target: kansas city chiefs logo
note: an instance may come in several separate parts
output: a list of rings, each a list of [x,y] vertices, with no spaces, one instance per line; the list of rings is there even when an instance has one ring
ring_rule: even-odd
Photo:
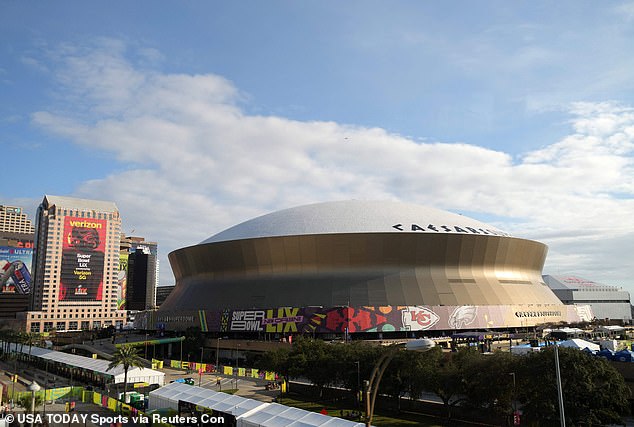
[[[402,320],[405,329],[414,331],[417,330],[425,330],[430,328],[438,322],[440,318],[437,314],[425,307],[419,306],[411,306],[402,312]]]

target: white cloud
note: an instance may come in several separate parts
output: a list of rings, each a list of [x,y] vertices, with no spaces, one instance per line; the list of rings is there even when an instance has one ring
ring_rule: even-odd
[[[612,11],[615,16],[616,17],[621,19],[627,23],[631,22],[634,18],[634,2],[630,1],[627,1],[612,7]]]
[[[344,199],[396,199],[458,211],[466,211],[512,218],[509,222],[495,224],[521,237],[534,238],[551,245],[550,267],[584,271],[595,281],[626,280],[633,276],[631,255],[630,222],[634,217],[632,152],[634,145],[634,116],[632,108],[614,103],[582,103],[571,105],[571,134],[515,159],[506,153],[472,145],[416,141],[375,128],[364,128],[330,122],[302,122],[281,117],[248,115],[238,106],[245,97],[229,81],[216,75],[163,74],[137,66],[128,57],[134,54],[118,43],[106,42],[97,49],[66,48],[60,55],[57,75],[71,95],[62,110],[36,112],[32,121],[47,131],[66,137],[77,144],[112,152],[128,169],[81,185],[77,192],[81,196],[115,200],[123,214],[124,230],[160,243],[164,284],[172,279],[165,256],[168,251],[196,243],[236,223],[264,213],[305,203]]]

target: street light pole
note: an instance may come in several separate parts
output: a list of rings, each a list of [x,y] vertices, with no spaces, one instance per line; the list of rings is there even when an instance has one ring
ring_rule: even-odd
[[[203,357],[204,345],[200,347],[202,348],[201,349],[200,364],[198,368],[199,374],[199,387],[201,386],[202,376],[202,371]]]
[[[512,392],[512,410],[513,414],[512,415],[513,419],[513,423],[516,424],[515,422],[516,412],[516,379],[515,372],[512,372],[508,374],[512,376],[512,387],[513,385]]]
[[[46,394],[48,382],[49,381],[48,376],[48,360],[47,358],[45,367],[44,394],[43,405],[43,409],[44,415],[46,412]]]
[[[559,359],[558,346],[555,342],[554,351],[555,357],[556,377],[557,383],[558,397],[560,417],[560,426],[565,427],[565,422],[564,407],[562,386]]]
[[[423,338],[405,343],[397,344],[390,346],[381,356],[374,367],[365,391],[366,407],[366,427],[370,427],[372,421],[376,397],[381,379],[386,369],[398,351],[402,349],[410,351],[414,351],[425,352],[430,350],[435,346],[435,342],[431,339]]]
[[[33,415],[35,414],[35,399],[36,401],[35,393],[39,391],[41,388],[37,382],[34,381],[27,387],[28,391],[31,391],[31,408],[30,410]],[[30,425],[32,427],[33,427],[33,420],[32,418]]]
[[[236,362],[235,381],[235,388],[238,389],[238,382],[239,364],[238,353],[239,343],[236,342]]]
[[[219,345],[220,337],[217,337],[217,341],[216,356],[216,362],[215,367],[216,373],[219,373]]]
[[[11,406],[12,410],[15,406],[15,384],[17,381],[17,354],[15,353],[11,353],[12,359],[13,357],[14,366],[12,380],[11,404]],[[16,350],[17,352],[17,347]]]
[[[360,395],[361,391],[360,384],[360,361],[356,361],[355,363],[357,366],[357,391],[356,396],[355,396],[357,401],[358,407],[360,410],[361,402]]]

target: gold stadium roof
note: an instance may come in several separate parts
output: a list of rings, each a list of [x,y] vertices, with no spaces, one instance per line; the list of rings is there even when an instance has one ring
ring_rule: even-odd
[[[408,233],[461,234],[502,236],[511,235],[492,226],[465,216],[438,209],[413,204],[391,201],[371,201],[349,200],[311,204],[278,211],[252,219],[229,228],[200,243],[209,243],[267,237],[274,237],[319,234],[368,233],[392,233],[397,232]]]

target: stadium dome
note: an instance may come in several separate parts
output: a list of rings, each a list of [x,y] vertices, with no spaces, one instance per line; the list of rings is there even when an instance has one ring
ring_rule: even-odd
[[[401,232],[403,231],[493,235],[510,236],[491,226],[467,217],[441,210],[423,206],[390,201],[360,201],[354,200],[313,204],[282,210],[252,219],[232,227],[205,240],[202,244],[234,240],[273,237],[295,236],[317,234],[372,233]]]
[[[497,228],[464,216],[432,208],[396,202],[362,201],[356,200],[313,204],[279,211],[252,219],[220,232],[197,245],[176,250],[168,255],[176,280],[176,288],[160,308],[171,311],[320,306],[454,306],[540,304],[562,304],[542,281],[541,273],[548,247],[539,242],[513,237]]]

